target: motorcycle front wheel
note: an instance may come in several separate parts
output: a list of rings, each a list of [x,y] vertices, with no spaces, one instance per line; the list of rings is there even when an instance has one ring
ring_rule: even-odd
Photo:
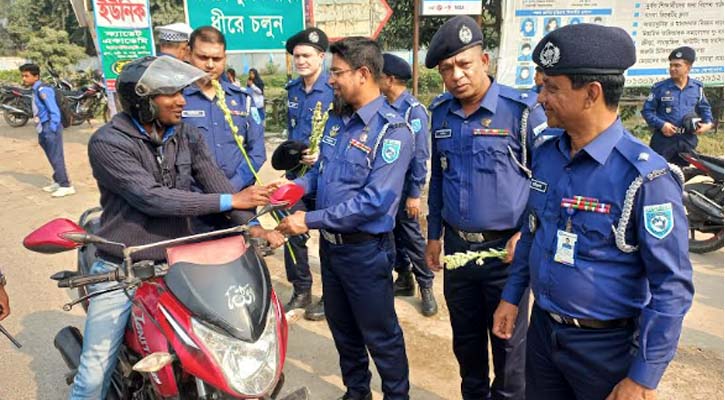
[[[24,126],[27,122],[29,118],[27,115],[7,112],[8,111],[4,111],[3,114],[4,119],[9,126],[14,127],[19,127]],[[23,105],[22,101],[16,98],[12,100],[7,104],[16,108],[22,109]]]
[[[713,234],[700,234],[696,240],[695,236],[696,230],[690,230],[689,245],[689,251],[693,253],[700,254],[708,253],[719,249],[724,246],[724,234],[723,230]],[[700,235],[707,235],[707,238],[703,239]]]

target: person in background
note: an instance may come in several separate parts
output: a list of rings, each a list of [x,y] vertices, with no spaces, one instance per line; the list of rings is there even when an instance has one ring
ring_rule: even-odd
[[[259,112],[261,120],[264,124],[265,116],[264,87],[265,86],[263,81],[257,70],[254,68],[249,69],[249,73],[246,85],[252,97],[255,106]]]
[[[231,68],[227,68],[225,76],[229,82],[239,87],[241,86],[236,78],[236,71],[235,69],[230,67]]]
[[[191,27],[187,24],[183,23],[175,23],[170,25],[160,26],[156,28],[158,36],[159,56],[171,56],[183,61],[188,61],[189,53],[189,47],[188,45],[189,37],[192,31]]]

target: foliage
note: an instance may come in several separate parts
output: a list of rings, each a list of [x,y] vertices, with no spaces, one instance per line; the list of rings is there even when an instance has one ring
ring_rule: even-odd
[[[14,0],[2,11],[8,21],[6,27],[9,46],[19,52],[25,51],[31,40],[36,37],[42,38],[42,28],[46,27],[55,30],[67,32],[70,43],[82,46],[90,55],[95,54],[92,43],[90,34],[87,28],[81,28],[78,24],[69,1],[39,0]]]
[[[265,65],[263,70],[262,72],[263,74],[272,75],[276,74],[279,70],[279,66],[270,59]]]
[[[48,27],[43,27],[37,36],[32,36],[27,44],[26,48],[21,54],[30,60],[41,65],[47,65],[48,62],[52,62],[54,66],[61,70],[68,66],[76,63],[85,56],[83,48],[69,42],[67,32],[58,30]]]
[[[170,24],[178,22],[184,22],[185,19],[183,5],[183,0],[150,0],[150,12],[152,20],[152,24],[155,28],[157,26]]]
[[[21,85],[21,75],[18,69],[14,69],[12,70],[0,71],[0,83],[4,84],[8,84]]]

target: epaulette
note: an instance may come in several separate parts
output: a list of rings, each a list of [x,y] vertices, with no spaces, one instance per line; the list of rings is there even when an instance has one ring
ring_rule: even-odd
[[[285,89],[288,90],[292,87],[298,84],[302,81],[302,80],[301,76],[290,81],[285,84]]]
[[[692,78],[690,78],[690,82],[696,85],[697,86],[703,87],[705,85],[702,82],[696,79]]]
[[[649,147],[644,144],[633,137],[629,133],[625,131],[623,138],[614,146],[620,154],[637,170],[639,175],[646,178],[656,171],[668,170],[668,165],[666,161]]]
[[[451,92],[446,92],[439,95],[433,100],[428,108],[432,110],[436,108],[442,104],[452,99],[453,98],[452,94],[449,93]]]
[[[503,85],[499,85],[499,96],[509,99],[518,103],[524,104],[528,108],[532,108],[537,104],[537,95],[528,91],[521,91],[508,86]]]

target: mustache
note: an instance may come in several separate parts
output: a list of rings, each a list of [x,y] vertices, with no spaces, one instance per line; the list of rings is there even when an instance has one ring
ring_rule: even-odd
[[[333,101],[333,108],[331,112],[336,115],[341,116],[348,116],[353,114],[353,110],[352,106],[347,103],[341,96],[335,94]]]

